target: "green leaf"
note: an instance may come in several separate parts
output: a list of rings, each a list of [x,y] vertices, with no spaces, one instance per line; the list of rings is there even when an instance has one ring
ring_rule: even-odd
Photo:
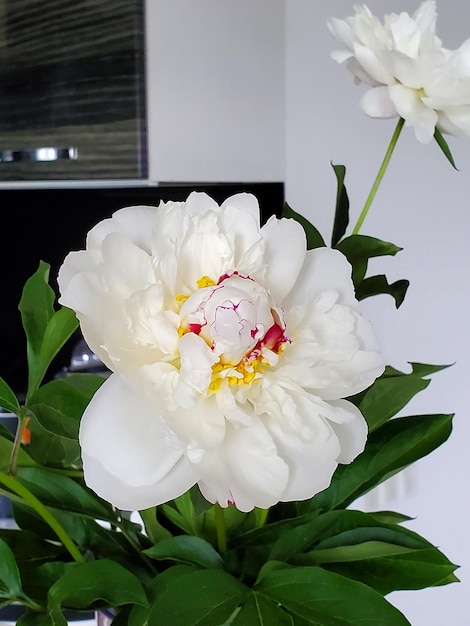
[[[202,494],[197,484],[189,490],[194,512],[197,518],[198,517],[203,514],[214,506],[214,505],[206,500]]]
[[[356,296],[358,300],[363,300],[369,297],[384,294],[390,295],[395,299],[396,308],[399,308],[403,302],[408,288],[410,284],[408,280],[399,280],[389,284],[385,275],[378,275],[366,278],[359,284],[356,290]]]
[[[231,626],[294,626],[294,621],[292,616],[287,613],[276,603],[265,597],[261,594],[253,591],[242,605],[233,620],[230,621]]]
[[[133,605],[128,616],[128,622],[125,626],[148,626],[148,619],[154,603],[159,596],[166,592],[168,586],[182,576],[196,571],[194,567],[187,565],[174,565],[156,576],[145,586],[145,591],[149,601],[149,606],[144,607]]]
[[[9,547],[13,553],[16,561],[20,567],[25,563],[29,567],[33,567],[43,562],[48,562],[53,560],[64,551],[62,546],[46,541],[41,537],[27,531],[14,529],[0,529],[0,539],[4,541]]]
[[[15,557],[12,551],[6,542],[0,539],[0,598],[8,598],[13,600],[17,599],[24,598],[18,567],[16,563]]]
[[[327,563],[323,560],[323,565],[340,574],[362,582],[384,595],[399,590],[417,590],[452,583],[458,580],[453,573],[457,567],[435,548],[418,550],[407,550],[403,549],[403,553],[389,554],[377,554],[368,558],[356,559],[352,558],[348,559],[344,558],[342,562],[333,560]],[[351,546],[343,548],[343,557],[348,553],[351,558],[355,550],[357,556],[361,551],[359,546]],[[334,559],[333,550],[328,557]],[[365,558],[365,547],[362,552]]]
[[[269,559],[288,562],[297,562],[297,556],[310,551],[314,546],[316,551],[311,553],[312,558],[316,559],[317,549],[329,549],[351,543],[358,544],[362,542],[381,541],[387,541],[392,544],[409,548],[418,549],[429,546],[407,529],[403,529],[394,524],[386,524],[379,521],[372,514],[348,510],[337,510],[318,515],[308,523],[300,525],[287,531],[273,544]]]
[[[38,270],[26,282],[19,305],[27,340],[27,354],[29,370],[28,383],[28,398],[34,393],[39,386],[52,360],[67,340],[71,336],[78,326],[78,322],[73,311],[64,307],[55,312],[54,307],[55,295],[48,283],[50,265],[41,261]]]
[[[338,563],[354,561],[362,561],[366,560],[377,559],[381,557],[394,556],[412,552],[413,549],[391,543],[387,543],[382,541],[367,541],[357,544],[341,546],[327,549],[318,549],[312,552],[312,556],[318,564],[333,563]]]
[[[186,533],[190,534],[193,528],[192,521],[188,522],[187,518],[174,508],[173,504],[163,504],[159,507],[159,511],[173,524],[182,530]]]
[[[456,567],[436,548],[416,533],[408,529],[397,525],[395,515],[391,524],[380,521],[380,515],[346,509],[331,511],[321,515],[310,523],[291,530],[279,538],[273,547],[270,556],[271,560],[282,560],[293,565],[312,566],[321,565],[330,570],[365,583],[382,594],[399,589],[417,589],[433,585],[455,581],[454,571]],[[408,571],[410,561],[413,565]]]
[[[317,567],[291,567],[271,561],[261,570],[259,579],[255,586],[264,596],[279,604],[292,614],[309,621],[313,624],[327,626],[411,626],[405,617],[379,594],[366,585]]]
[[[79,324],[74,312],[70,308],[62,307],[56,311],[49,321],[45,331],[43,341],[40,352],[40,359],[42,367],[45,372],[52,360],[78,327]]]
[[[368,513],[372,516],[381,523],[390,524],[400,524],[404,522],[411,521],[413,518],[394,511],[376,511]]]
[[[378,379],[363,393],[360,401],[357,405],[366,420],[368,424],[370,433],[386,422],[404,408],[413,397],[428,386],[431,381],[425,380],[419,376],[412,374],[403,374],[392,377],[386,376]]]
[[[422,377],[428,376],[448,368],[452,366],[451,364],[439,365],[426,364],[422,363],[411,362],[410,364],[412,368],[412,374]]]
[[[293,219],[299,223],[304,229],[307,240],[307,249],[312,249],[320,247],[325,247],[324,239],[314,225],[301,215],[297,213],[285,202],[281,217],[286,218]]]
[[[93,493],[82,486],[71,478],[43,468],[35,467],[20,467],[17,473],[17,478],[46,506],[73,512],[96,519],[115,521],[116,516],[111,506],[98,499]]]
[[[198,537],[185,535],[182,535],[162,540],[143,552],[150,557],[159,560],[165,560],[169,559],[184,563],[193,564],[199,567],[209,569],[224,569],[223,560],[216,550],[206,541]]]
[[[79,547],[81,552],[94,554],[97,558],[102,557],[114,558],[120,562],[124,560],[129,550],[129,543],[123,533],[109,530],[93,519],[72,513],[66,510],[54,509],[52,511],[55,518],[64,528],[74,543]],[[28,506],[15,502],[13,506],[15,520],[20,528],[51,541],[57,541],[57,536],[35,511]]]
[[[330,570],[360,581],[366,584],[383,594],[396,590],[411,589],[419,589],[435,585],[445,584],[457,580],[453,573],[456,568],[441,552],[418,534],[406,528],[393,524],[380,523],[374,515],[351,510],[329,512],[323,516],[322,533],[316,540],[313,550],[308,551],[307,555],[311,560],[304,558],[303,563],[314,565],[321,564]]]
[[[337,184],[336,207],[331,244],[334,248],[346,231],[349,221],[349,200],[344,183],[346,169],[344,165],[332,165],[337,179]]]
[[[43,606],[47,606],[48,591],[64,574],[69,565],[67,561],[53,560],[52,561],[38,564],[38,563],[29,564],[21,563],[21,571],[23,586],[24,590],[32,597]]]
[[[402,249],[394,244],[377,239],[369,236],[361,235],[351,235],[338,243],[337,248],[346,256],[353,268],[352,278],[356,289],[365,277],[369,259],[375,257],[385,256],[389,255],[394,256]]]
[[[21,411],[21,408],[17,398],[13,391],[4,380],[0,376],[0,407],[5,409],[18,416]]]
[[[51,318],[54,314],[54,306],[55,296],[54,292],[48,283],[49,277],[50,265],[41,261],[37,270],[27,281],[24,286],[19,306],[28,343],[28,351],[32,351],[33,355],[39,354],[48,323]]]
[[[34,414],[30,412],[31,419],[28,425],[31,435],[31,440],[28,446],[28,451],[30,455],[38,464],[54,468],[76,470],[81,468],[81,462],[80,449],[78,438],[63,437],[56,435],[44,429]]]
[[[248,593],[248,588],[223,570],[207,570],[196,571],[172,578],[167,584],[164,590],[158,595],[150,613],[148,621],[149,626],[168,626],[168,617],[171,616],[171,626],[220,626],[229,619],[239,604],[244,601]]]
[[[454,169],[458,170],[454,161],[453,156],[448,145],[441,132],[435,127],[434,138],[439,147],[447,159]]]
[[[0,436],[0,471],[7,471],[9,466],[10,458],[12,453],[13,447],[13,441],[9,438],[7,439],[6,437]],[[34,466],[37,464],[35,462],[22,447],[18,451],[18,455],[17,460],[18,466]]]
[[[101,376],[90,374],[73,374],[62,379],[52,381],[40,387],[31,397],[28,407],[35,415],[38,421],[45,430],[59,436],[77,440],[80,421],[84,411],[94,394],[103,383],[105,378]]]
[[[319,507],[325,510],[347,506],[360,496],[407,466],[428,454],[440,445],[449,437],[452,426],[452,415],[439,415],[433,415],[396,418],[386,423],[372,433],[367,442],[365,451],[350,464],[338,467],[328,488],[313,498],[308,505],[313,508]]]
[[[50,589],[48,594],[49,608],[55,613],[60,606],[76,609],[85,609],[94,606],[98,603],[104,603],[110,606],[121,606],[126,604],[147,605],[147,599],[140,582],[136,576],[116,562],[106,559],[102,559],[88,562],[70,564],[65,573]]]
[[[231,546],[238,547],[268,545],[272,544],[284,536],[291,529],[308,524],[319,516],[319,511],[312,511],[293,517],[279,520],[279,521],[269,523],[261,527],[251,530],[236,537],[231,542]]]

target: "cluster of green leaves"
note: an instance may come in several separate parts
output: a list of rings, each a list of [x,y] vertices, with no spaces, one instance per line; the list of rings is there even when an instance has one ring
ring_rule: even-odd
[[[357,299],[361,300],[381,294],[387,294],[393,296],[397,309],[403,302],[410,282],[404,278],[390,284],[385,275],[366,276],[369,260],[375,257],[394,256],[402,249],[392,243],[368,236],[359,234],[345,236],[349,221],[349,200],[345,184],[346,168],[342,165],[332,165],[337,181],[337,193],[336,206],[331,241],[331,246],[341,251],[347,258],[353,267],[352,277]],[[307,248],[312,249],[326,246],[324,239],[316,227],[286,204],[283,211],[283,217],[295,219],[303,226],[307,239]]]
[[[25,608],[17,623],[21,626],[64,626],[67,610],[90,611],[109,606],[116,610],[114,626],[259,626],[263,625],[296,626],[405,626],[409,621],[385,599],[388,593],[402,589],[414,590],[455,581],[455,567],[435,546],[402,525],[409,518],[390,511],[366,513],[350,508],[356,499],[438,447],[450,435],[452,415],[397,416],[410,400],[429,385],[429,376],[443,367],[413,363],[408,374],[389,367],[367,390],[349,399],[362,411],[371,430],[365,451],[353,463],[338,468],[329,487],[307,502],[280,503],[268,511],[255,510],[249,514],[208,504],[196,488],[170,503],[141,512],[143,525],[135,523],[86,488],[81,470],[78,431],[82,412],[104,379],[98,375],[76,374],[43,383],[49,364],[78,326],[74,314],[65,308],[55,309],[54,295],[48,284],[48,266],[44,263],[26,284],[20,306],[28,343],[29,387],[25,403],[21,406],[11,388],[0,378],[0,404],[18,416],[20,430],[27,425],[31,432],[31,442],[23,444],[0,425],[0,492],[12,501],[17,529],[0,529],[0,607],[12,603]],[[359,298],[389,293],[399,307],[407,291],[407,280],[389,284],[385,276],[366,277],[369,258],[398,253],[398,246],[360,235],[344,237],[348,223],[348,202],[342,166],[334,166],[339,187],[332,244],[346,255],[353,266],[353,279]],[[305,227],[309,248],[326,245],[315,227],[286,206],[285,216],[296,218]],[[220,537],[221,515],[226,536]]]

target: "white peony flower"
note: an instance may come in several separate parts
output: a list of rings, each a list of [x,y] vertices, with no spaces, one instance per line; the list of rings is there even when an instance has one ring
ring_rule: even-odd
[[[361,108],[368,116],[384,118],[397,116],[403,118],[407,125],[413,126],[418,140],[425,144],[433,138],[436,126],[439,131],[470,138],[470,42],[466,42],[458,51],[444,49],[435,33],[437,13],[435,1],[426,0],[412,16],[406,13],[386,15],[383,23],[364,5],[355,7],[355,15],[344,20],[333,18],[328,23],[330,31],[344,47],[331,55],[339,63],[346,61],[357,82],[364,82],[372,88],[361,99]]]
[[[61,303],[76,310],[86,342],[113,372],[93,398],[82,419],[80,435],[86,484],[120,509],[141,509],[173,499],[197,483],[208,501],[234,505],[242,511],[268,507],[280,501],[303,500],[326,488],[338,463],[349,463],[363,450],[368,430],[360,412],[343,398],[367,388],[385,368],[370,326],[360,315],[351,280],[351,268],[342,253],[326,248],[307,251],[304,232],[297,221],[272,218],[260,229],[258,202],[249,194],[234,195],[219,207],[208,195],[192,193],[186,203],[167,202],[157,207],[130,207],[121,210],[89,231],[86,250],[69,254],[60,271]]]

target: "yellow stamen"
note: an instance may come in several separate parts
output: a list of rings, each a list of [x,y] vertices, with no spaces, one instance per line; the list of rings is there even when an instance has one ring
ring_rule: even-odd
[[[178,294],[180,295],[176,295],[176,301],[181,303],[186,301],[189,297],[189,295],[185,294]]]
[[[197,281],[197,285],[200,289],[208,287],[215,286],[216,282],[208,276],[204,275]]]
[[[249,361],[244,359],[237,365],[218,363],[212,366],[212,379],[208,389],[209,393],[216,393],[225,379],[230,386],[249,384],[256,380],[260,379],[264,371],[265,362],[260,358]],[[229,370],[234,373],[228,373],[224,377],[221,373]],[[236,373],[241,375],[235,375]]]

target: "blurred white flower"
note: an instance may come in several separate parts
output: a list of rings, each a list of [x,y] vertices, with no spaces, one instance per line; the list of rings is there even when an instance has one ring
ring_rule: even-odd
[[[86,251],[69,253],[59,274],[62,304],[75,309],[88,345],[114,373],[98,391],[83,416],[80,435],[86,483],[101,496],[121,509],[141,509],[173,499],[197,483],[208,501],[236,505],[241,511],[269,507],[278,501],[304,500],[327,487],[338,463],[350,463],[363,449],[368,431],[361,413],[343,398],[367,388],[385,368],[370,326],[361,316],[352,286],[350,265],[340,252],[325,248],[307,251],[304,232],[296,221],[272,218],[260,229],[258,204],[252,195],[242,194],[230,198],[220,207],[205,194],[192,193],[185,204],[170,202],[156,207],[128,207],[89,231]]]
[[[459,50],[451,51],[442,47],[441,40],[435,35],[436,19],[436,3],[432,0],[426,0],[411,17],[408,13],[386,15],[383,23],[364,5],[355,7],[355,15],[344,20],[333,18],[328,22],[329,30],[344,47],[331,55],[339,63],[346,61],[357,82],[364,82],[372,88],[361,99],[361,108],[368,116],[384,118],[397,116],[403,118],[407,125],[413,126],[418,140],[423,143],[429,142],[433,137],[436,127],[442,132],[470,138],[470,42],[465,42]]]

